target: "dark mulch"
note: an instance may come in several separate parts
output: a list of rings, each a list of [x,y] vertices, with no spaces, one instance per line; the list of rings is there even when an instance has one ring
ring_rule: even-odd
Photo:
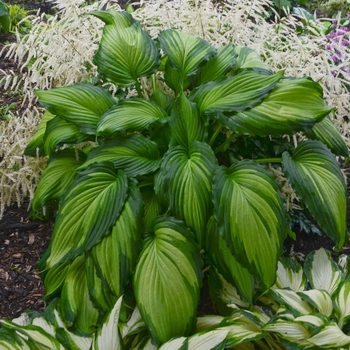
[[[3,218],[0,222],[0,256],[1,260],[0,269],[0,318],[6,318],[11,319],[20,315],[22,311],[28,309],[42,311],[44,306],[42,299],[45,293],[45,289],[36,269],[36,263],[48,246],[53,227],[53,221],[33,221],[28,218],[28,200],[19,208],[14,205],[8,208]],[[329,238],[324,235],[320,236],[298,232],[296,242],[287,241],[285,249],[289,252],[293,243],[294,251],[307,255],[311,251],[323,247],[331,251],[334,244]],[[7,93],[0,85],[0,107],[15,103],[19,104],[16,110],[20,112],[21,98],[20,93]],[[30,0],[16,1],[8,1],[8,2],[25,4],[30,9],[36,9],[40,7],[47,12],[52,10],[44,7],[48,4],[41,0]],[[0,56],[0,69],[7,71],[11,69],[18,72],[16,65],[13,61]],[[5,35],[0,33],[0,51],[4,43],[15,40],[14,36],[10,34]],[[341,252],[346,254],[350,253],[350,246],[345,246]],[[348,222],[350,225],[350,212],[348,208]],[[347,173],[350,174],[350,164],[347,169]]]

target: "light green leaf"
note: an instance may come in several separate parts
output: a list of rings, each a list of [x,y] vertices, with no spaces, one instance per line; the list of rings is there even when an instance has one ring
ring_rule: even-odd
[[[321,348],[325,348],[327,349],[335,347],[337,348],[343,346],[350,344],[350,337],[343,333],[342,331],[335,322],[330,322],[329,324],[319,329],[318,329],[317,333],[308,339],[309,342]]]
[[[291,290],[285,289],[272,289],[273,293],[281,303],[282,304],[289,310],[294,314],[298,315],[297,316],[309,314],[313,312],[313,308],[306,301],[302,300],[300,296],[295,292]]]
[[[48,111],[46,111],[42,117],[37,130],[36,132],[29,143],[26,147],[24,151],[24,155],[35,157],[37,156],[37,152],[39,152],[39,155],[42,156],[46,155],[44,151],[44,136],[46,128],[48,121],[49,121],[55,117],[55,116]]]
[[[92,346],[92,350],[118,350],[123,349],[118,327],[120,311],[122,302],[122,297],[120,297],[111,311],[103,323],[102,327],[98,329],[95,335]]]
[[[205,141],[207,131],[199,115],[198,109],[195,103],[189,101],[185,95],[182,92],[175,101],[174,105],[172,109],[171,117],[170,122],[172,140],[171,138],[170,144],[171,146],[178,145],[182,145],[186,147],[190,146],[192,142],[197,141]]]
[[[243,110],[236,110],[237,113],[227,116],[222,114],[219,116],[221,121],[231,130],[241,134],[256,135],[260,136],[289,134],[304,130],[313,127],[316,123],[321,121],[331,110],[326,104],[323,99],[322,88],[315,82],[308,78],[284,78],[279,81],[272,91],[265,95],[263,100],[250,106],[254,108]]]
[[[68,122],[57,116],[47,122],[46,129],[43,139],[44,142],[43,149],[44,154],[52,156],[57,150],[61,146],[68,144],[77,144],[86,141],[91,140],[91,136],[80,132],[78,126],[70,122]]]
[[[212,179],[217,165],[217,161],[212,150],[207,144],[196,141],[191,144],[189,148],[179,145],[180,146],[171,147],[165,155],[162,165],[161,172],[164,179],[164,186],[169,202],[169,208],[172,215],[179,219],[183,220],[189,228],[193,230],[196,236],[198,244],[202,247],[206,226],[212,205],[211,199],[212,185]]]
[[[201,267],[202,265],[198,247],[194,242],[192,233],[180,221],[167,217],[161,217],[154,222],[154,234],[147,237],[137,265],[133,281],[134,292],[138,307],[142,316],[150,331],[159,343],[164,343],[174,337],[189,336],[195,327],[197,309],[202,276]]]
[[[203,350],[220,349],[224,349],[226,338],[229,331],[226,329],[216,329],[196,334],[190,337],[185,340],[183,345],[178,350]]]
[[[262,329],[269,332],[278,333],[280,337],[288,341],[298,343],[307,340],[309,341],[310,333],[307,328],[303,325],[292,321],[288,321],[278,320],[278,321],[267,325]]]
[[[173,76],[171,80],[167,79],[167,68],[165,75],[165,80],[170,87],[177,93],[187,88],[186,83],[186,78],[196,74],[200,69],[216,52],[215,48],[211,46],[208,42],[198,37],[191,36],[185,33],[170,29],[161,32],[158,37],[161,48],[167,56],[169,61],[168,70],[172,70]],[[176,79],[173,78],[175,73]]]
[[[345,323],[349,320],[350,316],[350,277],[347,277],[341,284],[340,288],[336,291],[334,300],[335,302],[335,307],[338,321],[338,325],[341,329]]]
[[[119,131],[137,131],[146,130],[156,122],[163,123],[167,121],[167,116],[164,110],[160,108],[157,104],[151,101],[136,98],[132,99],[123,100],[109,109],[102,117],[97,128],[97,135],[101,135],[106,136]]]
[[[205,315],[197,318],[196,333],[201,332],[205,330],[208,330],[217,326],[222,322],[224,318],[223,316],[215,315]]]
[[[328,318],[321,314],[314,314],[310,315],[303,315],[295,318],[294,320],[295,322],[299,322],[304,325],[310,325],[313,327],[320,327],[324,325],[329,322]]]
[[[159,63],[159,53],[155,43],[147,32],[142,29],[138,21],[133,18],[132,15],[126,12],[106,11],[94,11],[89,13],[102,20],[105,24],[101,41],[97,52],[94,57],[93,62],[97,65],[99,74],[106,79],[116,84],[121,87],[125,87],[136,84],[138,78],[155,73]]]
[[[248,47],[244,46],[238,46],[240,45],[234,47],[234,52],[236,55],[236,61],[233,69],[235,73],[239,72],[245,69],[253,69],[264,74],[272,74],[271,68],[261,60],[260,56],[252,49]]]
[[[276,276],[277,262],[285,233],[285,219],[283,202],[280,195],[278,186],[271,173],[265,168],[252,161],[235,162],[229,169],[223,166],[217,169],[214,179],[213,189],[214,203],[214,216],[218,224],[219,231],[227,246],[238,261],[254,275],[258,275],[267,288],[274,284]]]
[[[85,271],[85,255],[80,255],[72,263],[68,272],[63,286],[60,303],[60,309],[63,320],[68,328],[73,327],[76,334],[83,336],[90,336],[97,328],[101,320],[100,314],[93,305],[90,299],[87,282]]]
[[[121,171],[116,172],[110,163],[96,163],[77,175],[64,200],[58,214],[48,253],[50,255],[43,258],[39,264],[41,270],[48,269],[67,260],[72,259],[88,250],[110,233],[122,210],[127,197],[128,185],[128,181],[125,174]]]
[[[111,95],[101,87],[95,86],[86,83],[84,84],[77,84],[72,86],[60,87],[54,88],[50,90],[41,90],[35,92],[39,99],[39,102],[51,113],[68,122],[75,124],[81,132],[88,134],[95,134],[97,125],[101,117],[115,102]]]
[[[252,303],[254,290],[254,285],[255,285],[253,276],[249,273],[247,269],[243,267],[231,253],[220,234],[219,233],[217,224],[212,216],[208,221],[205,248],[205,249],[213,265],[217,268],[219,273],[226,279],[228,283],[222,282],[222,287],[227,286],[227,292],[231,289],[227,284],[231,284],[236,287],[237,287],[244,301]],[[232,298],[231,302],[227,302],[227,304],[234,302],[236,304],[238,304]]]
[[[330,118],[326,117],[320,122],[315,124],[312,128],[305,131],[305,135],[310,139],[314,139],[319,140],[328,146],[329,149],[336,155],[347,157],[349,157],[349,151],[347,146],[342,136],[338,130],[330,119]]]
[[[296,292],[302,291],[306,288],[307,282],[305,275],[303,273],[303,269],[301,265],[292,258],[288,258],[278,262],[277,271],[276,287],[281,289],[285,288],[289,288]]]
[[[236,54],[233,46],[231,43],[224,46],[220,47],[217,51],[216,55],[211,58],[196,75],[194,79],[195,79],[195,85],[198,86],[211,81],[215,81],[226,77],[227,72],[233,67],[236,61]]]
[[[141,230],[142,209],[143,205],[140,192],[135,183],[129,184],[129,196],[125,203],[121,213],[112,229],[112,232],[99,243],[94,246],[91,251],[97,272],[97,275],[102,279],[103,291],[111,293],[114,297],[119,298],[125,291],[125,287],[130,280],[135,268],[138,257],[142,247]]]
[[[161,166],[161,161],[157,144],[144,136],[139,134],[128,136],[119,136],[119,137],[107,140],[98,147],[92,150],[89,154],[87,160],[81,168],[84,169],[91,164],[98,162],[104,161],[113,162],[115,169],[122,169],[127,176],[133,177],[148,174],[156,171]]]
[[[44,300],[46,301],[48,300],[52,300],[52,298],[58,295],[59,295],[67,274],[70,268],[70,263],[71,262],[67,261],[54,267],[50,269],[44,277],[44,284],[46,288],[46,292]]]
[[[328,317],[332,314],[333,310],[333,306],[331,297],[330,296],[327,292],[322,290],[312,289],[313,290],[308,290],[301,292],[298,293],[299,296],[305,300],[311,305],[318,309],[320,313]]]
[[[306,206],[318,224],[336,244],[336,248],[339,249],[343,246],[347,238],[346,215],[347,202],[346,187],[343,176],[338,163],[334,156],[325,145],[318,141],[309,140],[299,144],[291,157],[287,151],[283,153],[282,163],[286,174],[296,193],[301,200]]]
[[[76,169],[81,165],[82,165],[86,158],[85,154],[81,152],[75,152],[74,150],[66,149],[59,152],[49,159],[48,164],[41,177],[33,199],[31,205],[34,211],[38,210],[44,207],[47,202],[54,199],[58,199],[73,181],[76,174]]]
[[[176,350],[180,349],[185,339],[188,339],[185,337],[180,337],[171,340],[165,343],[160,347],[157,349],[162,350]]]
[[[153,229],[153,222],[161,213],[161,207],[160,202],[152,186],[146,186],[148,187],[143,187],[141,188],[142,198],[144,204],[143,225],[143,231],[146,232],[151,232]]]
[[[283,71],[272,75],[262,75],[252,71],[247,71],[233,77],[229,77],[221,82],[212,82],[205,84],[194,90],[190,95],[190,99],[195,102],[196,102],[202,114],[214,114],[228,112],[240,112],[253,107],[264,99],[276,85],[283,75]]]

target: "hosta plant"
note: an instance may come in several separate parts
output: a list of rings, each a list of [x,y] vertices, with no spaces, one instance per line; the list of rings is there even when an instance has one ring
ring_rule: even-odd
[[[75,334],[86,336],[93,334],[123,294],[122,319],[126,319],[135,303],[145,324],[143,332],[157,347],[175,337],[189,337],[194,334],[205,260],[235,287],[244,302],[251,304],[256,284],[263,292],[275,284],[276,267],[288,229],[288,214],[279,183],[267,165],[281,167],[295,191],[321,228],[334,240],[337,249],[341,248],[347,238],[346,225],[346,190],[343,176],[335,155],[348,156],[348,149],[327,115],[333,110],[324,103],[320,86],[309,78],[285,77],[283,71],[273,72],[252,49],[231,44],[216,49],[203,39],[170,29],[162,31],[155,40],[127,12],[97,11],[90,13],[105,22],[102,39],[94,58],[100,76],[88,82],[37,92],[38,100],[47,110],[36,134],[24,152],[28,155],[49,155],[49,161],[32,202],[33,212],[40,211],[49,201],[58,201],[59,209],[50,246],[38,264],[46,289],[45,302],[52,302],[67,328]],[[281,137],[303,132],[309,139],[294,145]]]

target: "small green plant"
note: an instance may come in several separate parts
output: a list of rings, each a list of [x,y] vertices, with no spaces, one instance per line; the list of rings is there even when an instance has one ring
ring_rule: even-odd
[[[60,206],[50,246],[38,264],[47,292],[45,299],[53,304],[64,324],[71,331],[87,337],[100,332],[104,320],[123,294],[124,319],[128,318],[128,310],[136,304],[144,322],[143,331],[138,337],[160,346],[175,337],[195,337],[196,317],[203,275],[202,270],[205,255],[210,261],[211,266],[235,286],[245,303],[252,304],[256,285],[263,293],[275,284],[277,263],[288,229],[286,205],[279,182],[266,165],[270,163],[282,168],[297,194],[322,229],[335,241],[336,249],[340,249],[347,239],[346,220],[346,189],[343,176],[334,154],[347,157],[348,150],[341,136],[327,116],[332,110],[323,100],[321,87],[309,78],[287,78],[282,71],[275,73],[249,48],[230,44],[216,49],[203,39],[174,30],[163,30],[155,41],[128,12],[94,11],[93,15],[105,22],[103,36],[93,62],[98,66],[99,77],[94,84],[89,82],[37,92],[40,103],[47,109],[36,134],[26,149],[25,154],[35,156],[39,153],[51,156],[32,203],[33,212],[40,210],[50,201],[59,201]],[[292,135],[302,131],[310,139],[295,145],[281,139],[281,135]],[[106,83],[115,87],[113,95],[107,90]],[[220,334],[225,340],[228,330]]]
[[[0,119],[5,119],[3,120],[9,121],[11,119],[11,115],[8,113],[10,109],[13,109],[17,107],[17,103],[13,103],[0,107]]]

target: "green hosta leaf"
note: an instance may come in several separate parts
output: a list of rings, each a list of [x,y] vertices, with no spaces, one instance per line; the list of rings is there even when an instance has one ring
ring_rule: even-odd
[[[206,136],[206,129],[199,115],[198,109],[195,103],[189,101],[185,95],[182,92],[178,98],[177,98],[173,107],[170,121],[171,129],[172,140],[170,141],[171,146],[176,145],[182,145],[186,147],[190,146],[192,142],[197,141],[204,141]]]
[[[49,249],[49,255],[46,260],[41,260],[41,270],[48,269],[66,260],[72,259],[82,253],[88,250],[110,233],[112,228],[119,216],[122,210],[128,195],[128,181],[126,175],[121,171],[116,172],[110,163],[96,163],[77,175],[64,200],[58,215]]]
[[[286,174],[295,191],[298,196],[306,206],[319,225],[337,244],[337,249],[340,249],[344,244],[347,236],[346,219],[347,198],[346,193],[346,187],[340,167],[334,156],[325,145],[318,141],[309,140],[299,144],[291,157],[288,152],[284,152],[282,163]]]
[[[331,296],[338,287],[341,281],[342,276],[342,272],[333,260],[331,254],[323,248],[320,248],[319,250],[311,252],[307,257],[304,264],[304,271],[312,287],[312,288],[326,290]]]
[[[142,188],[141,189],[142,197],[144,205],[143,226],[143,231],[146,232],[151,232],[153,229],[153,222],[161,213],[161,205],[159,200],[155,192],[153,187],[149,186]]]
[[[220,274],[224,276],[230,284],[232,284],[237,287],[244,300],[252,303],[254,288],[254,278],[236,259],[231,253],[218,231],[217,225],[214,218],[212,216],[208,221],[205,247],[206,251],[212,263],[218,270]]]
[[[2,1],[0,1],[0,28],[6,33],[8,33],[10,29],[11,25],[11,18],[8,9],[7,5]]]
[[[98,51],[94,57],[93,62],[97,65],[99,74],[106,79],[122,87],[134,85],[139,77],[150,75],[156,72],[159,62],[159,53],[156,45],[147,32],[142,29],[139,23],[128,12],[104,11],[94,11],[89,13],[102,20],[105,24],[102,37]]]
[[[219,80],[226,77],[227,72],[234,66],[236,59],[236,54],[234,48],[232,44],[227,44],[227,45],[220,47],[217,51],[216,55],[211,58],[203,67],[200,71],[195,77],[195,85],[199,86],[207,82]]]
[[[84,169],[89,165],[97,162],[106,161],[113,163],[116,169],[122,169],[126,175],[133,177],[147,174],[155,172],[161,166],[161,161],[157,144],[149,139],[141,135],[132,135],[130,136],[123,136],[105,141],[98,147],[89,153],[87,160],[81,168]]]
[[[262,101],[270,92],[281,78],[284,72],[280,72],[273,75],[262,75],[252,71],[247,71],[233,77],[229,77],[221,82],[210,82],[194,90],[190,96],[190,99],[198,104],[201,113],[211,114],[229,112],[241,112],[246,109],[254,107],[258,103]]]
[[[24,151],[24,155],[35,157],[37,156],[37,151],[39,148],[39,155],[43,156],[47,154],[44,151],[44,136],[46,128],[48,121],[49,121],[55,117],[54,115],[47,111],[46,111],[42,117],[37,130],[36,132],[27,146]]]
[[[281,289],[284,288],[289,288],[296,292],[302,291],[306,288],[307,282],[305,275],[303,273],[303,269],[301,265],[293,259],[288,258],[278,262],[277,275],[276,283],[276,287]]]
[[[92,346],[92,350],[118,350],[123,348],[119,331],[118,325],[120,312],[122,301],[122,297],[120,297],[111,311],[104,322],[101,328],[99,328],[95,335]]]
[[[90,140],[92,136],[80,132],[78,126],[70,122],[68,122],[59,117],[55,117],[48,121],[47,124],[45,133],[43,137],[44,144],[43,149],[45,154],[52,156],[56,151],[59,147],[65,144],[77,144],[84,141]]]
[[[268,288],[275,282],[278,257],[285,233],[285,223],[284,206],[276,183],[271,173],[265,168],[252,161],[235,162],[229,169],[223,166],[217,169],[214,179],[213,191],[214,197],[214,216],[218,224],[219,231],[229,249],[239,262],[253,274],[257,274]]]
[[[350,277],[347,277],[341,284],[340,288],[336,291],[335,296],[335,309],[337,314],[338,324],[340,328],[342,328],[344,323],[347,323],[350,317]]]
[[[45,276],[44,280],[45,288],[46,286],[46,291],[45,300],[51,300],[51,299],[59,294],[65,280],[67,274],[70,268],[70,263],[67,261],[54,267],[49,270]]]
[[[170,148],[165,155],[161,170],[164,181],[165,190],[169,199],[169,208],[171,212],[176,218],[184,220],[187,226],[193,230],[196,235],[197,241],[202,248],[204,233],[212,205],[211,199],[212,185],[212,179],[217,166],[217,161],[212,150],[207,144],[196,141],[192,143],[188,149],[181,145]]]
[[[104,290],[108,291],[118,298],[124,293],[126,285],[130,281],[132,273],[134,272],[139,253],[142,247],[141,232],[141,224],[143,204],[139,190],[134,183],[129,186],[130,195],[126,201],[123,210],[115,224],[111,233],[100,242],[92,248],[92,253],[95,265],[97,269],[98,275],[102,280]]]
[[[240,110],[235,111],[240,112],[230,116],[220,115],[220,120],[231,130],[243,134],[266,136],[267,135],[278,135],[289,134],[310,128],[323,119],[331,110],[323,100],[322,89],[317,83],[308,78],[294,79],[290,78],[286,78],[280,80],[273,90],[258,104],[255,104],[252,109]]]
[[[248,47],[244,46],[234,46],[234,52],[236,55],[236,61],[234,65],[233,69],[235,73],[245,69],[253,69],[256,71],[266,74],[272,74],[271,68],[261,60],[260,56],[252,49]]]
[[[96,308],[95,309],[90,299],[85,270],[85,256],[80,254],[73,262],[67,274],[62,291],[60,304],[61,314],[65,323],[66,323],[68,327],[73,327],[76,333],[83,336],[88,336],[96,330],[100,321],[100,315]]]
[[[306,301],[302,300],[300,296],[295,292],[291,290],[285,289],[273,289],[273,295],[277,297],[278,301],[289,310],[294,314],[298,315],[298,316],[302,315],[306,315],[309,314],[313,312],[313,308]]]
[[[309,330],[302,324],[291,321],[278,320],[277,322],[271,323],[267,325],[262,329],[269,332],[278,333],[280,337],[288,341],[295,342],[295,343],[304,342],[309,340],[310,334]]]
[[[158,342],[163,343],[174,337],[189,336],[195,327],[197,309],[202,276],[201,267],[202,265],[198,247],[194,242],[192,234],[180,221],[166,217],[161,217],[154,222],[154,234],[146,238],[144,247],[139,260],[133,280],[134,291],[138,307],[143,318],[149,329]]]
[[[62,150],[49,159],[47,168],[44,171],[41,177],[33,200],[31,204],[33,210],[35,211],[41,209],[48,201],[59,198],[62,194],[70,185],[73,181],[76,174],[76,169],[81,165],[82,165],[86,157],[84,153],[80,152],[79,153],[69,149]]]
[[[156,122],[160,122],[163,123],[167,121],[165,111],[152,101],[135,98],[122,101],[109,109],[102,117],[97,129],[97,134],[105,136],[120,131],[138,131],[147,129]]]
[[[122,324],[120,325],[121,333],[123,339],[128,336],[139,333],[140,331],[145,329],[146,325],[143,320],[139,311],[138,307],[136,306],[130,318],[127,322],[128,323]]]
[[[346,157],[349,157],[349,151],[347,146],[343,138],[338,130],[330,119],[327,117],[320,122],[315,124],[312,129],[305,131],[305,135],[310,139],[314,139],[319,140],[328,146],[328,147],[334,154]]]
[[[167,78],[167,72],[166,70],[165,79],[169,86],[177,93],[188,87],[185,84],[186,78],[196,74],[199,70],[217,51],[207,42],[201,38],[192,36],[175,30],[170,29],[161,32],[158,37],[162,49],[167,56],[168,54],[168,59],[171,64],[171,68],[169,67],[177,77],[177,82],[174,86],[174,79],[170,82]]]
[[[78,84],[71,86],[54,88],[50,90],[43,90],[35,92],[39,99],[39,102],[51,113],[63,119],[76,125],[81,132],[88,134],[95,134],[97,125],[101,117],[115,102],[111,95],[101,87],[95,86],[88,84]]]
[[[30,349],[41,349],[60,350],[64,350],[64,348],[55,338],[55,337],[48,333],[40,327],[31,324],[26,326],[18,325],[8,320],[0,320],[2,327],[7,329],[14,330],[22,337],[29,341],[24,343],[28,344]],[[26,346],[17,349],[26,349]],[[31,345],[29,342],[33,343],[33,346],[29,346]],[[3,349],[7,349],[6,347]]]
[[[313,290],[309,290],[301,292],[298,293],[299,296],[305,300],[311,305],[318,309],[320,313],[328,317],[332,314],[333,310],[333,307],[332,300],[329,294],[326,291],[314,289]]]
[[[338,348],[350,344],[350,337],[343,333],[342,331],[335,322],[330,322],[330,323],[317,330],[317,333],[308,339],[309,342],[315,345],[320,348],[330,349],[331,348]]]

